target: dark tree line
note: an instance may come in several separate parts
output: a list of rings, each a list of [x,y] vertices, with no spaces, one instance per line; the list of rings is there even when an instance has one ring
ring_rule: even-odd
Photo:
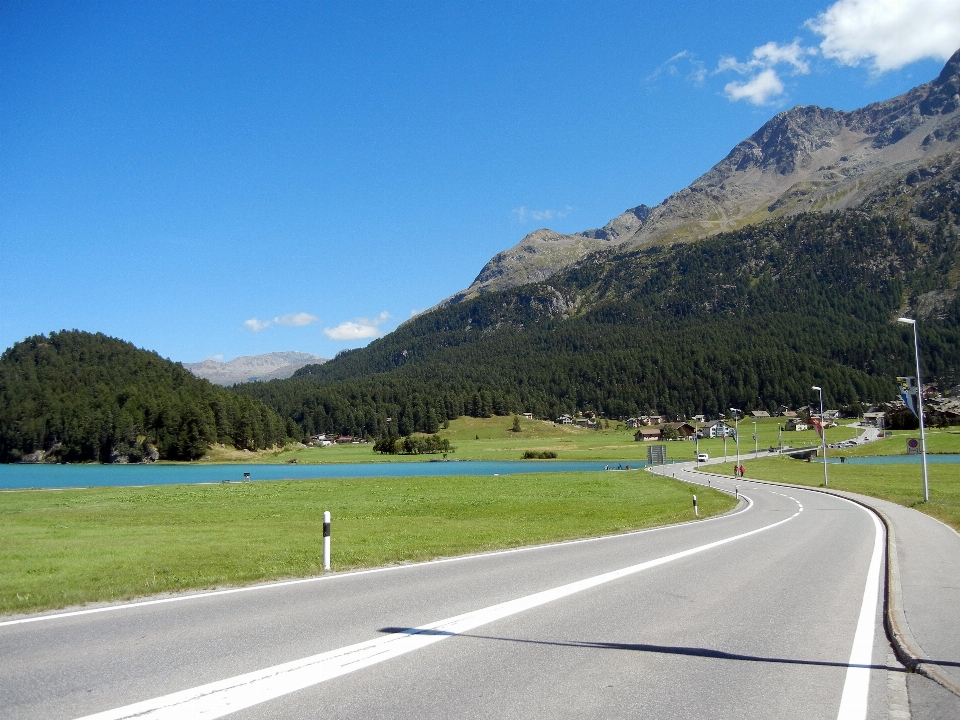
[[[13,462],[37,451],[47,451],[47,460],[72,462],[89,461],[110,462],[122,457],[134,462],[151,457],[163,459],[196,459],[205,453],[209,444],[222,443],[253,450],[284,442],[288,424],[272,409],[250,397],[235,394],[195,377],[178,364],[122,341],[102,335],[75,331],[65,331],[27,338],[0,355],[0,461]],[[299,436],[299,429],[291,424],[291,431]]]

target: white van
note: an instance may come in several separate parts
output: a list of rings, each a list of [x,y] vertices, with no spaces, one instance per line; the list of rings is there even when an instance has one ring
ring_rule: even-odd
[[[709,459],[709,454],[707,453],[701,453],[697,455],[697,462],[707,462]]]

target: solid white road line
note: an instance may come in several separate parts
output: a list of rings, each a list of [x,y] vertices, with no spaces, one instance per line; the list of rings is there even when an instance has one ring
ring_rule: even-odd
[[[875,527],[875,538],[873,551],[867,575],[861,608],[850,657],[837,720],[863,720],[866,716],[868,708],[868,698],[875,629],[875,617],[878,599],[884,533],[880,522],[875,513],[863,508],[870,515]]]
[[[184,720],[217,718],[422,648],[446,638],[521,612],[621,578],[745,538],[789,522],[803,512],[801,508],[788,518],[751,531],[628,567],[443,620],[354,645],[119,708],[87,716],[79,720],[122,720],[132,718],[140,720]]]

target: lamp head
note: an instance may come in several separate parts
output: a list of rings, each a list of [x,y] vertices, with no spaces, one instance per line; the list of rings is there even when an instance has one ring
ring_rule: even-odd
[[[812,386],[812,389],[814,390],[821,391],[822,393],[822,388],[818,386]]]
[[[916,321],[917,320],[909,318],[903,317],[897,319],[898,322],[908,324],[915,325]]]

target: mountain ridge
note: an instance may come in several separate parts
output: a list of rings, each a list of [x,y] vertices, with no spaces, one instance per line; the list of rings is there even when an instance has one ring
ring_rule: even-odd
[[[527,235],[516,245],[495,255],[467,288],[440,302],[437,308],[468,300],[481,294],[544,280],[560,270],[573,266],[590,253],[618,248],[696,240],[768,219],[809,211],[824,212],[854,207],[878,187],[935,157],[960,149],[960,49],[946,63],[937,78],[890,99],[876,102],[850,112],[812,106],[798,106],[777,114],[730,151],[728,155],[684,189],[674,193],[652,208],[642,205],[631,208],[599,228],[566,235],[544,228]]]
[[[307,365],[325,363],[326,359],[313,354],[294,351],[282,351],[250,356],[241,356],[226,362],[209,359],[195,363],[182,363],[183,367],[198,377],[219,385],[228,386],[243,382],[264,381],[289,378],[298,370]]]

